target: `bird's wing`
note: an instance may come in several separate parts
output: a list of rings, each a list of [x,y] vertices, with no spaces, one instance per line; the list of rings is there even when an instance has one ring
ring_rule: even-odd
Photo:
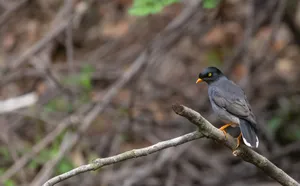
[[[221,108],[238,117],[246,118],[252,115],[253,115],[251,109],[251,108],[243,91],[238,87],[233,87],[239,89],[238,92],[231,88],[230,87],[225,89],[217,87],[213,87],[213,89],[211,89],[211,98],[214,103]],[[231,91],[226,91],[226,90],[230,90]]]

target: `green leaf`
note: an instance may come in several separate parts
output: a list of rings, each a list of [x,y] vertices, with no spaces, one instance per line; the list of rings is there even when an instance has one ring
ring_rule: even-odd
[[[129,14],[136,16],[145,16],[150,14],[154,14],[159,12],[165,7],[171,4],[178,2],[178,0],[134,0],[132,7],[128,10]]]
[[[67,85],[76,86],[80,86],[84,88],[91,89],[92,85],[91,81],[92,77],[92,75],[95,70],[93,66],[87,64],[82,67],[79,74],[75,74],[71,76],[66,78],[64,81]]]
[[[86,65],[84,66],[83,66],[79,75],[79,85],[87,90],[91,90],[92,88],[92,73],[94,72],[94,68],[90,65]]]
[[[91,76],[88,74],[81,74],[80,77],[79,82],[81,86],[82,87],[88,90],[91,90],[92,88]]]
[[[203,0],[203,8],[209,9],[216,8],[218,4],[219,4],[221,0]]]

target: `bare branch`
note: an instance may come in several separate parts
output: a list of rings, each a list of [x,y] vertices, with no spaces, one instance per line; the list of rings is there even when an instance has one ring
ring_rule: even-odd
[[[4,100],[0,100],[0,114],[5,113],[11,112],[16,110],[22,108],[28,107],[35,104],[38,100],[38,96],[36,93],[32,92],[24,95],[12,98],[11,98]]]
[[[144,156],[160,151],[164,149],[176,146],[196,139],[203,137],[203,136],[200,132],[196,131],[195,132],[189,133],[185,135],[165,141],[163,141],[151,146],[139,149],[135,149],[113,156],[107,158],[97,159],[92,162],[92,163],[85,165],[83,165],[63,174],[57,176],[47,181],[43,186],[51,186],[64,180],[79,174],[82,173],[90,171],[96,170],[104,166],[112,164],[126,160]]]
[[[288,175],[282,170],[276,166],[266,158],[253,150],[243,145],[240,146],[240,147],[233,151],[233,155],[241,157],[244,160],[254,165],[262,170],[269,176],[281,184],[287,186],[299,186],[300,184]],[[191,109],[181,105],[173,105],[173,109],[177,114],[182,116],[186,118],[194,124],[198,126],[199,130],[208,138],[213,139],[219,142],[223,142],[225,146],[231,149],[235,149],[236,145],[236,140],[228,134],[227,136],[227,140],[225,140],[223,132],[217,129],[198,113]]]
[[[223,132],[217,129],[197,112],[191,109],[181,105],[175,104],[177,105],[173,105],[173,109],[177,114],[182,116],[186,118],[198,127],[199,130],[167,141],[163,141],[151,146],[139,149],[136,149],[119,154],[111,157],[99,159],[94,160],[92,163],[85,165],[81,166],[63,174],[57,176],[47,181],[43,186],[51,186],[64,180],[79,174],[82,173],[98,169],[104,166],[120,162],[126,160],[144,156],[154,153],[167,148],[175,146],[194,140],[205,137],[215,140],[218,142],[222,143],[227,147],[231,149],[235,149],[236,145],[236,140],[228,134],[226,140],[225,139]],[[245,161],[249,162],[262,170],[269,176],[281,184],[287,186],[299,186],[300,184],[298,183],[292,178],[279,168],[277,167],[266,158],[261,155],[257,153],[253,150],[241,144],[240,147],[233,151],[233,155],[241,157]]]

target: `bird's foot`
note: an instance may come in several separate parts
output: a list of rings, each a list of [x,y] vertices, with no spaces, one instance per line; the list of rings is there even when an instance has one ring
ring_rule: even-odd
[[[234,150],[235,150],[240,146],[240,142],[242,137],[242,133],[241,132],[237,138],[237,145]]]
[[[225,137],[225,140],[227,140],[227,134],[226,136],[227,132],[226,133],[225,129],[220,129],[223,133]]]
[[[232,125],[230,124],[225,124],[225,125],[219,128],[224,134],[225,138],[226,141],[227,139],[227,135],[226,137],[227,132],[224,130],[228,127]]]

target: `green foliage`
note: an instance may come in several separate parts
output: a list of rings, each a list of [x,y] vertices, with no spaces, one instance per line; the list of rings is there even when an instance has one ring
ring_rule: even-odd
[[[56,174],[61,174],[66,172],[74,168],[73,164],[72,163],[69,159],[65,158],[63,158],[56,167]]]
[[[0,155],[2,159],[3,157],[3,160],[10,160],[10,156],[7,148],[3,147],[0,147]]]
[[[11,179],[7,180],[4,184],[4,186],[16,186],[16,183],[12,180]]]
[[[64,79],[63,83],[68,86],[71,87],[79,87],[84,90],[79,97],[77,97],[80,103],[85,103],[89,101],[89,94],[92,89],[92,75],[94,71],[94,68],[90,65],[84,65],[79,73],[71,76]],[[46,104],[45,109],[48,112],[55,112],[59,111],[61,112],[72,111],[74,107],[74,105],[69,102],[69,100],[62,96],[60,96],[50,101]]]
[[[268,123],[268,128],[274,133],[280,126],[282,122],[282,119],[279,117],[275,117],[271,119]]]
[[[136,16],[145,16],[150,14],[154,14],[159,12],[165,7],[171,4],[178,2],[178,0],[134,0],[132,7],[129,10],[129,14]]]
[[[48,102],[48,104],[46,104],[46,111],[50,112],[61,111],[65,111],[69,109],[69,104],[67,100],[62,97],[57,97],[59,98],[56,98]]]
[[[7,148],[3,147],[0,147],[0,155],[2,159],[2,160],[6,161],[11,159]],[[4,182],[4,186],[16,186],[16,183],[13,181],[15,180],[9,179],[8,180]],[[0,168],[0,175],[3,175],[6,170],[5,168]]]
[[[28,168],[35,170],[33,169],[37,169],[40,166],[42,165],[50,159],[57,155],[58,151],[59,151],[59,147],[55,144],[50,147],[50,148],[42,150],[39,154],[34,160],[30,162],[28,166],[30,167]]]
[[[216,8],[218,4],[219,4],[221,0],[203,0],[203,8],[209,9]]]
[[[300,132],[299,128],[295,131],[294,132],[295,137],[298,141],[300,138]]]
[[[89,65],[85,65],[82,69],[80,74],[79,75],[79,83],[81,86],[82,87],[86,89],[87,90],[91,90],[92,88],[92,75],[94,71],[94,68],[93,67]]]
[[[28,165],[30,169],[36,169],[40,166],[41,166],[50,159],[51,159],[57,155],[58,151],[59,150],[53,149],[49,149],[51,150],[43,150],[40,154],[35,160],[31,161],[29,165]],[[57,165],[55,170],[56,174],[61,174],[70,170],[74,168],[73,164],[72,164],[71,160],[67,159],[68,158],[63,158]]]
[[[134,0],[132,7],[129,10],[129,14],[136,16],[146,16],[150,14],[160,13],[159,12],[165,7],[174,3],[179,2],[179,0]],[[203,8],[209,9],[216,8],[221,1],[222,0],[203,0]]]
[[[33,170],[34,170],[40,167],[38,166],[43,166],[45,163],[46,162],[56,156],[59,152],[60,145],[63,139],[63,137],[65,134],[65,132],[63,132],[53,143],[49,148],[45,149],[43,149],[35,159],[29,163],[28,167]],[[56,167],[55,172],[60,174],[69,170],[73,168],[74,167],[70,159],[64,158],[58,163]]]
[[[74,75],[66,79],[65,82],[67,85],[74,86],[78,86],[85,89],[85,90],[90,91],[92,88],[92,75],[94,71],[94,69],[90,64],[89,66],[88,64],[83,66],[79,74]]]
[[[16,184],[12,179],[8,179],[8,180],[4,182],[4,186],[16,186]],[[4,168],[0,168],[0,175],[3,175],[6,170]]]

